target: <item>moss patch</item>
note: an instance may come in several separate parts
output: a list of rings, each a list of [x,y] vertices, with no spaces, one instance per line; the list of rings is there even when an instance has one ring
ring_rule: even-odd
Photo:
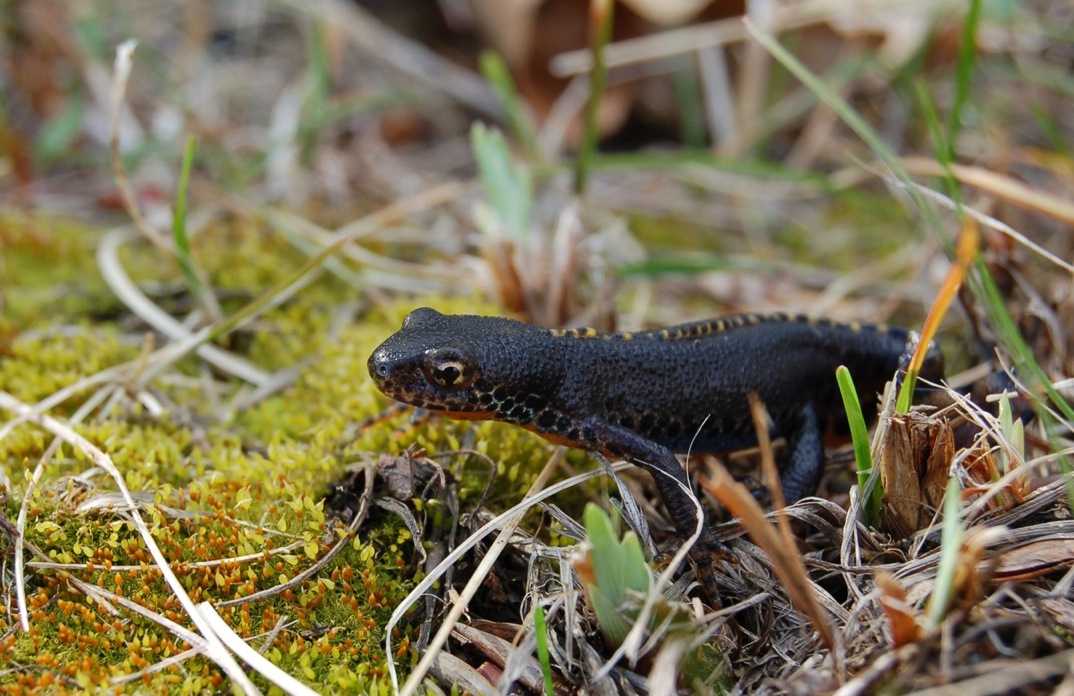
[[[493,424],[466,425],[441,421],[401,431],[391,422],[354,433],[354,425],[387,405],[368,379],[365,362],[375,345],[398,326],[411,304],[374,311],[330,333],[339,308],[354,300],[355,290],[327,274],[219,344],[267,371],[294,367],[298,376],[285,389],[248,407],[235,407],[251,390],[190,356],[146,384],[118,379],[82,389],[49,412],[60,418],[80,417],[75,430],[109,454],[136,496],[155,539],[193,601],[237,602],[219,610],[227,624],[289,673],[327,691],[385,691],[386,660],[411,664],[412,626],[392,638],[397,654],[383,655],[383,625],[413,584],[415,554],[410,532],[394,515],[378,516],[376,526],[366,525],[320,573],[272,597],[243,603],[242,598],[288,582],[340,542],[341,527],[323,509],[330,483],[342,477],[348,464],[381,452],[417,448],[433,453],[465,447],[489,454],[499,470],[489,504],[516,502],[549,455],[548,446],[531,434]],[[155,672],[148,668],[189,649],[189,645],[155,621],[124,607],[120,597],[187,628],[193,626],[160,574],[108,476],[93,468],[84,455],[65,444],[49,452],[52,437],[36,426],[21,424],[0,441],[0,474],[5,485],[4,514],[16,521],[25,502],[26,573],[30,632],[20,631],[15,614],[0,614],[1,651],[12,668],[0,674],[0,694],[55,687],[197,692],[219,688],[225,677],[211,661],[193,656]],[[0,389],[31,405],[108,367],[137,363],[149,328],[139,324],[109,295],[92,258],[100,233],[72,224],[22,219],[3,236],[6,264],[19,270],[4,284],[6,349],[0,353]],[[228,312],[233,312],[297,268],[305,259],[280,239],[251,223],[209,230],[195,238],[194,253]],[[173,261],[160,251],[135,243],[120,254],[125,268],[157,305],[179,319],[194,309]],[[488,463],[452,459],[462,500],[477,500],[488,481]],[[473,311],[473,304],[439,302],[441,309]],[[40,467],[37,487],[27,496],[31,472]],[[10,554],[11,540],[0,537],[0,548]]]

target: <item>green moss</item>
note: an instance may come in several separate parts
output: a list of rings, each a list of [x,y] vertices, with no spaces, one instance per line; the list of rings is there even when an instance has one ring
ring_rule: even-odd
[[[851,188],[839,192],[837,196],[832,197],[821,221],[822,231],[813,230],[805,234],[809,242],[800,247],[796,257],[815,265],[837,271],[852,272],[867,264],[894,253],[919,236],[915,226],[919,224],[909,217],[903,202],[884,191]]]
[[[89,375],[132,359],[138,355],[136,346],[122,344],[114,330],[106,328],[98,330],[88,327],[75,327],[68,331],[21,336],[12,341],[7,359],[0,359],[0,388],[23,401],[35,402]],[[71,405],[78,405],[81,400],[75,400]]]
[[[675,254],[684,255],[700,252],[722,253],[727,251],[727,240],[731,235],[725,231],[715,230],[711,226],[663,217],[650,217],[636,214],[630,220],[631,232],[641,243],[654,250],[671,249]]]
[[[75,578],[134,601],[183,625],[190,623],[159,574],[134,524],[102,508],[91,514],[76,514],[72,508],[95,498],[96,492],[65,496],[55,487],[35,493],[30,503],[26,537],[56,563],[73,564],[60,569],[31,570],[31,633],[14,632],[5,646],[15,663],[39,665],[86,684],[105,685],[110,677],[134,672],[184,650],[187,646],[152,621],[120,610],[120,618],[80,594],[68,578]],[[322,502],[300,485],[277,472],[265,481],[251,485],[219,476],[208,476],[182,488],[160,487],[155,502],[142,510],[156,541],[193,601],[236,600],[290,581],[340,539],[328,531]],[[220,609],[224,620],[243,638],[267,634],[282,616],[289,621],[266,654],[292,674],[323,685],[326,672],[363,690],[384,673],[381,626],[409,588],[401,571],[411,552],[407,537],[394,528],[372,529],[367,540],[343,539],[344,549],[322,573],[267,600]],[[218,675],[199,658],[184,662],[183,688],[213,684]],[[168,669],[141,684],[161,689],[182,672]]]
[[[33,215],[18,211],[0,210],[0,335],[33,329],[55,328],[75,321],[111,315],[119,310],[119,304],[108,290],[96,267],[93,251],[102,234],[84,223],[54,217]]]
[[[405,428],[405,418],[356,431],[355,425],[389,405],[367,377],[366,358],[415,305],[432,304],[447,312],[492,311],[465,300],[417,300],[374,310],[327,338],[338,308],[353,301],[354,290],[326,275],[221,342],[264,370],[298,368],[293,384],[248,408],[231,410],[248,388],[207,372],[203,362],[191,356],[144,388],[164,410],[148,410],[124,382],[103,384],[75,395],[50,412],[62,419],[91,404],[76,430],[110,456],[137,498],[155,540],[193,601],[240,602],[219,612],[240,637],[266,636],[283,616],[287,622],[264,654],[294,676],[329,690],[388,692],[382,634],[388,617],[413,585],[415,553],[409,531],[395,515],[377,515],[320,573],[272,597],[242,604],[241,599],[291,580],[339,542],[339,530],[324,511],[323,496],[352,462],[411,449],[434,455],[468,448],[488,455],[498,471],[486,505],[499,510],[517,502],[549,458],[552,447],[527,431],[491,423],[458,423],[440,419]],[[109,477],[94,469],[84,454],[64,444],[45,461],[37,488],[26,502],[25,540],[37,546],[53,566],[27,566],[31,632],[12,630],[15,614],[0,614],[1,653],[26,670],[0,673],[0,693],[53,688],[111,689],[111,679],[136,673],[190,647],[157,623],[121,607],[109,608],[85,597],[74,580],[96,585],[187,627],[192,624],[161,576]],[[7,342],[0,351],[0,388],[31,404],[106,368],[138,359],[147,329],[132,324],[97,276],[92,248],[101,235],[77,226],[23,219],[4,230],[5,263],[19,265],[19,273],[5,284]],[[250,223],[208,228],[194,240],[193,252],[228,312],[234,312],[293,272],[305,260],[281,239]],[[177,318],[194,310],[172,259],[145,244],[133,241],[121,250],[124,267],[153,301]],[[0,469],[12,486],[3,509],[10,520],[19,517],[29,473],[45,455],[53,438],[36,426],[21,424],[0,442]],[[196,693],[221,688],[225,678],[212,662],[196,657],[115,689]],[[462,453],[438,460],[455,474],[462,506],[476,502],[489,481],[489,461]],[[404,624],[393,638],[398,665],[411,663],[413,628]],[[437,500],[415,503],[430,525],[448,524]],[[47,288],[71,288],[86,301],[68,302]],[[0,535],[0,552],[10,541]]]
[[[234,313],[293,273],[306,261],[306,257],[283,239],[263,226],[244,219],[212,224],[193,238],[190,250],[196,264],[211,281],[213,291],[226,315]],[[221,346],[238,353],[264,370],[287,368],[318,352],[329,324],[341,306],[353,300],[354,291],[329,274],[324,275],[274,308],[258,316],[254,322],[221,339]],[[120,258],[126,272],[142,286],[155,289],[153,299],[166,311],[180,318],[194,310],[175,259],[165,252],[144,243],[129,243],[121,249]]]
[[[196,601],[238,600],[288,581],[323,556],[340,537],[323,510],[323,496],[360,444],[345,445],[345,428],[382,407],[363,367],[373,344],[393,326],[362,324],[347,328],[333,342],[325,339],[328,324],[353,292],[329,277],[315,282],[223,342],[266,371],[298,365],[301,374],[290,389],[228,419],[219,416],[236,396],[219,377],[210,381],[196,357],[148,387],[166,411],[150,413],[119,384],[95,387],[110,389],[76,429],[109,455],[143,505],[142,514],[187,593]],[[192,625],[157,570],[142,537],[124,514],[112,480],[100,473],[79,480],[71,477],[92,470],[84,455],[64,445],[53,452],[27,505],[25,537],[59,567],[28,566],[30,633],[12,629],[13,613],[0,616],[1,653],[26,670],[3,671],[0,690],[109,687],[110,679],[139,671],[189,647],[156,623],[120,607],[114,611],[87,598],[76,588],[75,578],[126,598],[185,626]],[[122,316],[97,275],[92,249],[101,235],[78,226],[22,218],[3,227],[5,275],[0,388],[30,404],[101,370],[139,357],[143,327],[126,336],[112,321]],[[412,540],[399,521],[389,516],[383,526],[362,530],[322,572],[274,597],[221,609],[221,616],[243,637],[267,635],[282,616],[288,621],[265,653],[288,672],[315,685],[358,691],[384,691],[383,625],[412,585]],[[304,260],[288,244],[252,224],[210,229],[198,236],[193,249],[228,312],[234,311],[280,281]],[[172,259],[146,245],[131,243],[120,253],[126,270],[161,307],[178,317],[192,310]],[[12,486],[3,509],[10,520],[18,517],[29,469],[40,462],[53,438],[36,427],[23,423],[0,442],[0,467]],[[198,692],[218,689],[224,680],[216,666],[199,656],[126,685],[127,690]],[[51,413],[68,417],[97,392],[79,392]],[[396,637],[403,665],[409,660],[409,627]],[[387,442],[388,438],[364,433],[361,440]]]

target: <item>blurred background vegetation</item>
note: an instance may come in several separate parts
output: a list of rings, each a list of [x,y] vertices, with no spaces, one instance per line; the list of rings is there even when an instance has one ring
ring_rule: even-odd
[[[412,586],[417,559],[406,517],[388,515],[336,551],[326,568],[259,604],[238,601],[291,580],[338,545],[323,498],[348,469],[375,466],[377,452],[479,450],[492,464],[457,455],[450,466],[465,504],[513,505],[549,455],[543,443],[507,429],[446,425],[401,435],[386,427],[354,429],[385,405],[365,377],[365,358],[419,302],[456,312],[504,313],[541,324],[633,329],[738,311],[799,311],[849,320],[919,325],[938,294],[958,232],[971,219],[980,224],[980,259],[994,281],[991,296],[972,281],[940,336],[956,373],[992,360],[994,344],[1041,365],[1041,375],[1061,385],[1074,371],[1072,184],[1074,8],[1070,3],[924,0],[904,3],[811,1],[349,0],[127,1],[0,0],[0,388],[7,421],[39,401],[112,456],[193,596],[236,602],[220,612],[236,631],[305,683],[332,689],[388,690],[386,659],[405,667],[419,657],[420,620],[396,632],[394,658],[383,654],[386,617]],[[0,477],[7,519],[28,544],[23,567],[6,555],[0,593],[0,689],[95,688],[128,684],[195,690],[223,688],[222,669],[204,657],[152,668],[191,646],[159,626],[160,615],[185,623],[127,513],[101,514],[124,503],[79,447],[54,441],[38,426],[12,421],[0,433]],[[761,660],[734,675],[741,689],[793,672]],[[435,501],[415,512],[428,527],[454,528]],[[995,328],[997,311],[1011,318],[1024,352]],[[116,596],[133,596],[155,619],[118,608]],[[518,622],[518,588],[497,596]],[[117,46],[137,41],[127,67],[117,67]],[[482,491],[489,465],[504,474]],[[608,42],[595,70],[590,47]],[[786,48],[789,58],[762,44],[767,37]]]

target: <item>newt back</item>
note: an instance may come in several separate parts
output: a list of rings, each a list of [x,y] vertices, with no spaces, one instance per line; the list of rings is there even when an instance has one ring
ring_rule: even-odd
[[[805,404],[816,405],[824,433],[846,434],[846,422],[834,377],[835,368],[845,364],[852,373],[867,420],[875,413],[876,395],[895,372],[908,340],[907,330],[879,325],[842,323],[789,314],[743,314],[652,331],[604,333],[589,329],[548,330],[505,318],[462,315],[446,316],[426,307],[410,313],[401,330],[383,343],[369,359],[369,370],[379,389],[396,400],[456,418],[500,420],[529,428],[559,443],[598,450],[586,425],[594,419],[622,426],[675,452],[721,452],[750,446],[756,442],[745,396],[756,391],[770,411],[776,436],[787,434]]]

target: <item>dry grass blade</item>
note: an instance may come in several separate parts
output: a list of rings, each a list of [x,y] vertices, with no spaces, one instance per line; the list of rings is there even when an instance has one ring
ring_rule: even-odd
[[[443,292],[449,284],[463,281],[461,273],[451,268],[438,266],[429,262],[412,263],[381,255],[354,243],[358,238],[383,229],[393,222],[406,217],[408,209],[415,211],[447,202],[463,194],[467,186],[461,182],[451,182],[427,191],[416,199],[407,199],[407,205],[394,204],[335,232],[330,232],[310,221],[282,210],[264,209],[254,205],[246,206],[252,213],[263,216],[276,229],[285,235],[303,235],[323,249],[337,243],[340,238],[346,238],[349,243],[340,249],[340,254],[365,267],[360,280],[365,284],[372,283],[383,288],[413,292]]]
[[[488,694],[496,693],[495,687],[492,683],[465,661],[449,653],[442,651],[436,654],[429,672],[442,682],[451,684],[455,688],[459,688],[461,693]]]
[[[990,671],[986,674],[954,684],[913,691],[914,696],[961,696],[965,694],[973,694],[977,696],[988,696],[1011,693],[1024,693],[1035,685],[1047,690],[1047,684],[1057,677],[1069,673],[1074,666],[1074,650],[1068,650],[1038,659],[1004,667]]]
[[[872,693],[871,689],[875,686],[877,682],[900,665],[916,656],[920,651],[919,646],[915,643],[896,650],[885,653],[879,656],[868,669],[836,690],[832,696],[858,696],[862,694]]]
[[[543,682],[540,664],[533,656],[535,642],[531,639],[528,645],[516,645],[500,637],[464,624],[458,624],[453,627],[453,636],[464,644],[469,644],[473,646],[502,669],[512,660],[520,660],[515,656],[515,652],[523,652],[525,656],[513,671],[518,673],[512,681],[517,682],[534,691],[539,691]]]
[[[207,568],[246,563],[260,559],[288,554],[304,546],[305,542],[300,540],[260,552],[251,554],[233,556],[217,559],[185,563],[183,567],[192,568]],[[89,568],[88,563],[61,563],[52,561],[43,560],[26,562],[27,567],[42,569],[70,571],[75,570],[85,570]],[[113,564],[110,569],[119,572],[140,572],[148,569],[140,565],[126,564]],[[115,505],[108,502],[106,508],[111,508]]]
[[[125,208],[135,226],[148,240],[161,249],[172,250],[173,246],[168,236],[153,226],[144,216],[139,205],[135,191],[128,178],[123,164],[120,143],[120,126],[122,121],[120,117],[124,108],[125,96],[132,66],[132,55],[137,45],[137,41],[129,40],[117,46],[112,90],[112,110],[110,142],[110,153],[114,179]]]
[[[109,602],[120,605],[146,618],[179,637],[193,647],[197,653],[203,652],[208,649],[208,644],[203,637],[191,631],[160,614],[152,611],[134,601],[116,594],[98,586],[80,580],[69,575],[66,580],[90,597],[101,603]]]
[[[486,523],[453,549],[437,566],[429,571],[424,579],[415,586],[394,611],[386,626],[386,652],[391,655],[391,630],[400,623],[411,608],[443,575],[454,564],[466,553],[473,549],[484,538],[503,525],[505,520],[558,493],[589,479],[603,475],[603,470],[595,470],[571,477],[545,489],[531,499],[525,498],[517,504]],[[389,671],[393,681],[393,687],[398,688],[393,664],[389,662]],[[625,469],[632,465],[622,462],[612,466],[616,470]]]
[[[153,612],[134,601],[68,575],[66,580],[89,596],[101,602],[107,601],[118,604],[150,620],[179,637],[193,647],[189,650],[171,656],[142,670],[111,678],[111,684],[116,685],[140,679],[143,674],[150,674],[180,663],[206,651],[207,643],[200,635],[190,631],[158,613]]]
[[[17,535],[15,540],[14,567],[16,594],[16,600],[21,629],[25,632],[29,632],[29,612],[27,607],[24,557],[26,541],[25,533],[26,527],[27,512],[35,489],[39,483],[45,464],[53,455],[61,440],[55,438],[38,462],[27,484],[15,526]]]
[[[209,602],[202,602],[195,606],[203,621],[211,627],[219,639],[262,676],[287,693],[296,696],[316,696],[317,692],[301,683],[254,650],[239,636],[235,633],[219,615]]]
[[[421,599],[444,574],[467,553],[494,531],[501,528],[507,520],[523,513],[533,506],[591,479],[605,475],[605,469],[595,469],[560,481],[529,496],[484,524],[451,550],[435,568],[429,570],[425,577],[399,604],[390,617],[385,628],[385,647],[387,655],[393,654],[391,644],[392,631],[404,618],[414,604]],[[682,563],[689,545],[684,545],[670,564],[670,569],[664,572],[662,584],[666,584],[669,578]],[[632,468],[631,464],[624,462],[610,464],[611,469],[617,472]],[[389,673],[393,680],[393,687],[398,689],[394,662],[388,661]],[[610,665],[606,662],[603,669],[592,679],[600,680]],[[425,653],[432,654],[436,652],[429,648]],[[450,626],[452,622],[445,621],[444,625]],[[568,564],[564,563],[561,567],[566,568]],[[564,586],[571,585],[565,581]]]
[[[97,249],[97,257],[102,276],[119,299],[133,312],[148,324],[171,340],[181,342],[192,338],[191,332],[180,322],[154,304],[142,293],[124,270],[119,260],[119,249],[122,244],[135,238],[129,229],[116,229],[105,235]],[[225,373],[233,375],[258,386],[262,386],[271,382],[272,376],[245,360],[213,345],[203,344],[195,349],[196,354]]]
[[[287,582],[243,597],[215,603],[215,607],[220,609],[250,603],[278,595],[290,588],[299,587],[308,579],[313,577],[331,562],[346,546],[351,540],[351,536],[365,519],[365,511],[368,505],[368,498],[363,496],[362,505],[362,511],[355,515],[353,519],[332,548],[310,566],[301,572],[295,575]]]
[[[493,90],[474,73],[459,67],[437,55],[424,46],[393,31],[377,20],[376,16],[355,4],[337,0],[325,0],[317,3],[297,2],[293,0],[276,0],[281,4],[288,6],[303,14],[316,17],[323,22],[341,28],[361,50],[371,57],[384,62],[427,88],[464,104],[496,120],[504,115]]]
[[[1074,204],[1055,196],[1040,192],[1014,179],[980,167],[958,164],[950,164],[948,169],[936,161],[920,157],[910,157],[899,160],[909,173],[926,176],[941,177],[952,175],[960,182],[977,188],[997,198],[1027,210],[1044,214],[1068,225],[1074,225]]]
[[[823,608],[815,595],[816,588],[809,578],[802,559],[793,545],[788,545],[781,534],[765,518],[764,512],[745,486],[735,482],[728,471],[720,465],[714,469],[712,479],[702,479],[702,485],[739,520],[750,535],[771,559],[773,569],[790,596],[793,603],[809,617],[821,638],[830,649],[836,646],[836,637],[831,624],[831,618]]]
[[[19,425],[53,408],[71,398],[75,395],[93,387],[122,379],[138,365],[137,360],[108,368],[56,391],[33,406],[31,410],[17,415],[0,428],[0,440],[5,439]]]
[[[964,204],[957,203],[949,197],[924,185],[914,183],[908,184],[896,178],[885,174],[880,174],[886,183],[894,188],[906,188],[911,185],[914,191],[927,198],[951,210],[959,210],[986,227],[1001,232],[1052,263],[1070,273],[1074,273],[1074,264],[1057,256],[1033,241],[1007,224],[993,217]]]
[[[427,648],[425,653],[402,687],[398,688],[394,664],[389,660],[389,667],[393,688],[397,688],[401,696],[410,696],[416,693],[436,657],[442,649],[459,619],[467,608],[470,601],[484,582],[497,558],[506,546],[522,517],[535,500],[563,456],[565,450],[559,448],[532,484],[523,501],[526,505],[519,505],[503,515],[503,527],[487,551],[464,589],[456,599],[438,631]],[[396,618],[397,610],[393,615],[393,620],[386,629],[386,653],[392,655],[390,644],[392,624]],[[399,608],[407,607],[414,591]]]
[[[680,55],[742,41],[749,35],[739,17],[677,28],[651,35],[614,42],[605,48],[607,67],[614,68],[672,58]],[[857,18],[880,9],[888,10],[893,6],[883,2],[859,2],[851,5],[837,2],[804,2],[783,4],[772,3],[774,9],[770,24],[763,25],[773,33],[782,33],[804,28],[849,15]],[[592,70],[592,55],[590,49],[580,49],[559,54],[550,62],[550,70],[556,77],[566,77],[580,74]],[[899,4],[899,11],[909,16],[919,12],[951,6],[955,3],[932,0],[914,0]]]
[[[184,661],[202,653],[201,650],[189,649],[150,665],[146,668],[112,678],[111,684],[118,685],[141,680],[145,677],[152,674],[180,664]]]

